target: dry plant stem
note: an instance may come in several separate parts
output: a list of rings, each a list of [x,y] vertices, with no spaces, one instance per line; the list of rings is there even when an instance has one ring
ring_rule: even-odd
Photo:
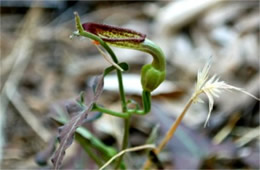
[[[145,149],[153,149],[155,146],[152,144],[146,144],[148,145],[143,145],[131,148],[130,148],[123,150],[114,156],[102,166],[99,170],[102,170],[109,165],[112,161],[121,156],[127,152],[131,152],[140,150]]]
[[[190,98],[188,102],[185,106],[184,110],[182,112],[176,120],[172,125],[159,145],[155,150],[155,153],[158,154],[161,152],[161,151],[165,146],[168,142],[173,136],[177,129],[177,128],[181,122],[185,114],[193,102],[193,99],[197,96],[193,96],[195,97]],[[145,163],[143,167],[143,169],[148,169],[151,165],[151,161],[148,159]]]

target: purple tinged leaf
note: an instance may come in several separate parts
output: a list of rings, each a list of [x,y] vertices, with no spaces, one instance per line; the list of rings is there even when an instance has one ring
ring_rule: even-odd
[[[52,161],[54,165],[54,169],[60,169],[61,165],[63,159],[65,154],[65,150],[72,144],[74,136],[76,129],[84,123],[86,118],[91,111],[94,103],[96,102],[98,98],[101,94],[103,90],[104,80],[104,75],[100,75],[102,76],[98,77],[98,84],[97,84],[95,92],[91,91],[93,90],[88,90],[87,93],[88,97],[90,96],[91,98],[87,105],[86,109],[84,110],[79,114],[75,116],[65,125],[59,128],[58,137],[59,142],[60,140],[60,144],[58,148],[54,154]]]

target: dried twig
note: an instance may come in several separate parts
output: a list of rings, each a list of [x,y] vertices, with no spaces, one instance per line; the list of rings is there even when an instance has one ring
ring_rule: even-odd
[[[102,170],[106,167],[114,160],[127,152],[131,152],[140,150],[145,149],[154,149],[155,147],[155,145],[151,144],[146,144],[148,145],[143,145],[131,148],[130,148],[123,150],[114,156],[102,166],[99,170]]]

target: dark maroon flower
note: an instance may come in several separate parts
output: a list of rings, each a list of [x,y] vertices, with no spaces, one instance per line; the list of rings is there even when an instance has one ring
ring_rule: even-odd
[[[139,44],[143,42],[145,40],[146,36],[146,35],[135,31],[130,29],[121,28],[119,27],[101,24],[93,23],[84,23],[82,25],[85,31],[89,32],[98,36],[105,42],[111,45],[117,46],[119,47],[134,48],[138,48]]]

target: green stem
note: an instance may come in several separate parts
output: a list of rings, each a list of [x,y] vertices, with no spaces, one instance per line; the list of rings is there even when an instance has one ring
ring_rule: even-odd
[[[131,115],[130,117],[124,120],[124,134],[122,146],[121,150],[125,150],[127,148],[128,144],[129,136],[130,125]],[[120,164],[121,164],[121,163],[123,159],[124,153],[123,155],[119,157],[115,166],[115,169],[118,169]]]
[[[124,112],[118,112],[102,107],[101,107],[96,104],[94,104],[92,111],[97,111],[108,114],[113,116],[120,117],[126,119],[130,118],[132,114],[135,114],[144,115],[150,112],[151,108],[151,96],[150,92],[144,91],[143,90],[142,96],[143,110],[138,109],[127,109],[127,111],[123,113]]]
[[[129,117],[129,114],[122,113],[120,112],[116,112],[105,108],[101,107],[96,104],[94,105],[92,110],[94,111],[98,111],[104,113],[118,117],[124,118],[125,119]]]
[[[127,114],[127,107],[125,95],[123,83],[122,78],[122,74],[118,69],[117,72],[118,82],[120,94],[122,106],[122,112],[126,114],[129,117],[125,119],[124,124],[124,133],[122,146],[121,150],[123,150],[127,148],[128,144],[129,135],[130,123],[131,114]],[[123,156],[124,155],[120,156],[115,166],[115,169],[118,169],[122,161],[123,157]]]
[[[127,109],[126,99],[124,89],[122,76],[122,72],[119,70],[117,70],[117,75],[119,88],[120,96],[121,100],[122,112],[126,113]]]
[[[149,112],[150,112],[151,108],[151,93],[147,91],[143,91],[142,96],[143,105],[144,109],[144,113],[142,114],[145,114]]]
[[[150,112],[151,108],[151,93],[147,91],[144,90],[142,93],[142,100],[143,106],[143,110],[130,109],[129,108],[127,112],[130,114],[134,114],[133,113],[135,114],[144,115]]]

